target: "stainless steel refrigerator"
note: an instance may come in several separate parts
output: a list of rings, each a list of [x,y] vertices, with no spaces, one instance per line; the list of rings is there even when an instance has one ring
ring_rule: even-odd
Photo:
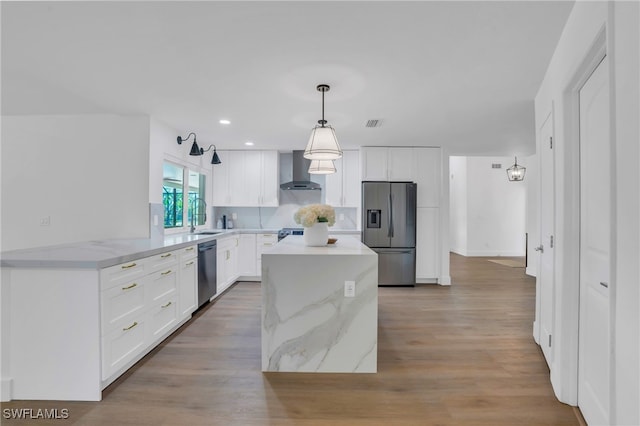
[[[415,249],[416,237],[416,184],[408,182],[362,182],[363,243],[373,250],[378,254],[378,271],[379,285],[415,285],[415,271],[416,253]]]

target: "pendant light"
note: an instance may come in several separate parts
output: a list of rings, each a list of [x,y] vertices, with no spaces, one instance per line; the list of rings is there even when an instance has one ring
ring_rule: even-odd
[[[326,126],[327,122],[324,118],[324,93],[330,90],[330,86],[326,84],[319,84],[316,89],[322,93],[322,119],[318,120],[319,126],[315,126],[312,131],[309,141],[304,152],[304,158],[315,160],[334,160],[342,157],[342,151],[338,143],[335,131],[331,126]]]
[[[311,160],[310,166],[307,173],[314,174],[331,174],[337,172],[333,160]]]
[[[515,162],[513,166],[512,166],[506,170],[509,182],[510,181],[522,181],[524,178],[526,170],[526,168],[517,164],[517,157],[515,157]]]
[[[202,154],[204,154],[204,152],[207,152],[213,147],[214,150],[211,162],[211,164],[221,164],[221,161],[216,151],[216,149],[215,145],[210,145],[206,150],[200,149]]]

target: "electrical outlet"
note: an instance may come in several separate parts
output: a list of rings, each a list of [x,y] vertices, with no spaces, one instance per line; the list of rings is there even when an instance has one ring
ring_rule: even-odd
[[[154,215],[153,218],[153,224],[154,226],[158,226],[159,220],[158,215]]]
[[[344,296],[347,297],[355,297],[355,281],[345,281],[345,285]]]
[[[237,213],[232,213],[232,218],[233,220],[237,220]]]
[[[41,226],[50,226],[50,216],[45,217],[41,218],[40,225]]]
[[[345,219],[344,213],[340,213],[339,215],[339,219],[340,221],[344,221]]]

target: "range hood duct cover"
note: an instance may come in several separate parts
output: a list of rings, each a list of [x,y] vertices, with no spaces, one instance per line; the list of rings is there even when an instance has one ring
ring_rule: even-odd
[[[317,183],[311,181],[308,171],[311,161],[303,157],[304,151],[300,150],[298,151],[293,151],[292,160],[292,181],[280,184],[280,188],[284,190],[321,190],[321,186]]]

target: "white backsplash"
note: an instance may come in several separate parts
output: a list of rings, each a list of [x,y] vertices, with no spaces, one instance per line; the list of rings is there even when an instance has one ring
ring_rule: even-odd
[[[300,207],[305,205],[324,202],[323,191],[317,191],[305,190],[301,191],[291,190],[280,190],[280,205],[276,207],[213,207],[213,226],[224,215],[233,221],[234,228],[279,229],[285,227],[301,227],[293,220],[293,215]],[[333,228],[340,229],[358,229],[358,208],[335,208],[336,214],[336,222]],[[232,219],[233,213],[237,214],[237,219]]]

